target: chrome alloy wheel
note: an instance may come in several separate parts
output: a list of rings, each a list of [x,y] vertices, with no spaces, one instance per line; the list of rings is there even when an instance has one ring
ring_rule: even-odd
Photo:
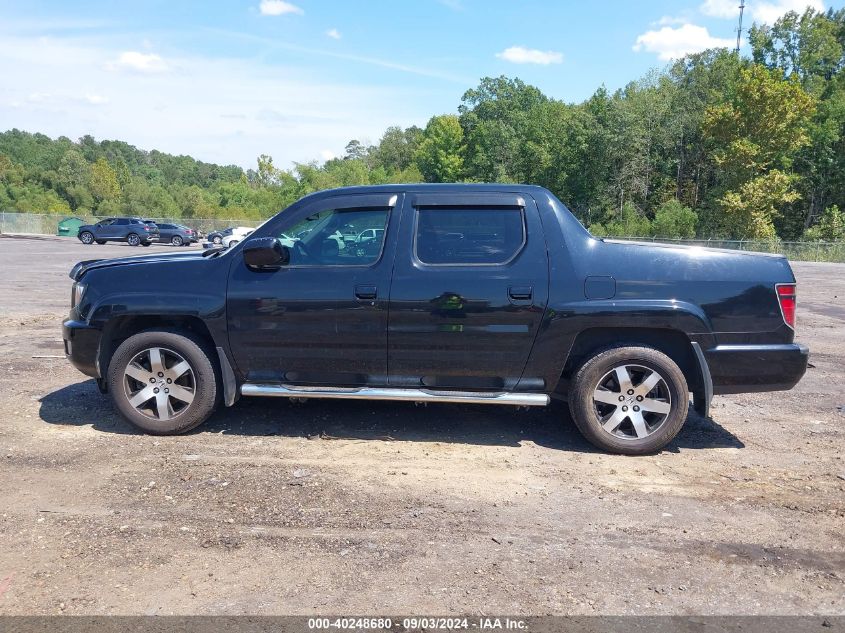
[[[641,365],[625,364],[616,367],[602,377],[594,390],[593,399],[597,416],[604,430],[615,437],[628,440],[635,440],[645,438],[657,431],[667,419],[671,410],[671,396],[667,382],[657,371]]]
[[[141,243],[140,237],[134,234],[130,234],[127,239],[128,244],[131,246],[137,246]]]
[[[150,418],[161,420],[169,420],[183,413],[193,401],[196,394],[196,380],[192,366],[179,354],[167,348],[154,347],[142,351],[133,357],[124,371],[124,392],[128,401],[136,410]]]

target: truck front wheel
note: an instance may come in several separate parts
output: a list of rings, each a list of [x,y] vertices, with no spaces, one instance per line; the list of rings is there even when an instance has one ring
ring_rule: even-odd
[[[185,332],[158,330],[150,330],[131,336],[118,347],[109,364],[108,373],[108,388],[115,405],[124,418],[138,428],[155,435],[168,435],[186,432],[201,424],[212,414],[220,399],[217,376],[211,351],[204,341]]]
[[[573,379],[569,396],[569,405],[573,420],[584,437],[598,447],[614,453],[634,455],[649,454],[658,451],[668,444],[679,432],[687,417],[689,396],[687,383],[681,369],[669,356],[653,348],[642,346],[617,346],[600,352],[588,359],[580,368]]]

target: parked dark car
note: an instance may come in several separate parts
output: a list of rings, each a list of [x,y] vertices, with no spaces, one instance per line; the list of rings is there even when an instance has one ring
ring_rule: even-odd
[[[131,246],[148,246],[159,236],[159,228],[153,223],[147,223],[139,218],[123,217],[115,217],[102,220],[93,225],[83,225],[79,227],[77,237],[83,243],[89,245],[94,243],[104,244],[108,241],[119,241],[126,242]]]
[[[94,377],[128,421],[153,434],[181,433],[202,424],[220,402],[230,407],[241,396],[366,399],[543,406],[555,398],[567,401],[573,421],[588,440],[608,451],[635,455],[659,450],[674,438],[688,416],[688,403],[706,417],[713,394],[791,389],[807,368],[808,349],[794,342],[796,282],[786,258],[776,255],[597,239],[547,190],[534,186],[472,184],[357,187],[315,193],[297,201],[231,249],[80,262],[73,269],[72,309],[62,328],[67,356],[84,374]],[[336,232],[345,225],[372,232],[378,248],[339,248]],[[301,236],[286,246],[280,235]]]
[[[221,244],[223,239],[227,237],[233,233],[235,227],[228,227],[228,228],[221,230],[211,232],[207,234],[206,239],[209,243],[217,244]]]
[[[159,241],[163,243],[169,243],[175,246],[189,245],[194,242],[198,242],[198,232],[186,226],[177,224],[161,223],[157,224],[160,232]]]

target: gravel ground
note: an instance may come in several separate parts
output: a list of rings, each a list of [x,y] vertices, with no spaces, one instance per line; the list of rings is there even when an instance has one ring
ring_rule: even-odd
[[[93,383],[62,359],[60,324],[70,299],[69,267],[79,259],[141,253],[124,245],[86,247],[74,241],[1,238],[0,243],[0,483],[0,613],[5,614],[491,614],[845,614],[845,462],[843,458],[845,387],[845,265],[795,263],[799,286],[799,340],[810,345],[812,368],[793,392],[716,397],[711,420],[691,416],[678,438],[660,455],[634,458],[595,453],[580,437],[561,406],[527,412],[501,407],[324,401],[295,404],[282,400],[245,399],[187,436],[161,438],[139,435],[119,417]]]

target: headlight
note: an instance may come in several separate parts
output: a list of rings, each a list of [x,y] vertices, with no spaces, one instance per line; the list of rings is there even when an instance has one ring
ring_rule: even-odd
[[[72,303],[71,308],[74,308],[78,306],[87,287],[87,284],[79,283],[74,283],[72,289]]]

